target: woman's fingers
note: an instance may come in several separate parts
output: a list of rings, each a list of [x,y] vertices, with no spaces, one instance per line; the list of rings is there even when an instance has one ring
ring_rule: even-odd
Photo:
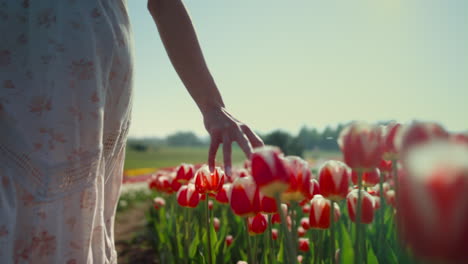
[[[245,154],[247,158],[250,158],[253,149],[252,148],[251,144],[245,134],[239,129],[237,132],[237,137],[235,141],[236,141]]]
[[[221,142],[219,138],[219,137],[212,136],[211,139],[208,156],[208,163],[210,170],[210,171],[214,171],[215,165],[216,154],[218,149]]]
[[[231,157],[232,153],[232,141],[228,133],[225,133],[223,136],[223,151],[224,163],[224,167],[225,171],[228,176],[231,176],[232,161]]]
[[[242,130],[250,141],[251,144],[253,148],[261,147],[265,145],[264,144],[262,140],[246,125],[242,125],[241,128]]]

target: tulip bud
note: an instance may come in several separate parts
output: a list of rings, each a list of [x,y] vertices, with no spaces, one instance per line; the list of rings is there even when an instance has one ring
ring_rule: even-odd
[[[213,226],[216,232],[218,232],[220,227],[220,220],[216,217],[214,217],[213,220]]]
[[[299,238],[299,250],[303,252],[308,252],[310,250],[310,246],[309,239],[307,238]]]
[[[370,194],[365,191],[361,190],[361,223],[369,224],[373,221],[374,213],[374,199]],[[348,213],[351,220],[355,222],[357,210],[358,190],[356,189],[349,193],[347,197],[347,201]]]
[[[344,160],[347,165],[353,169],[362,171],[374,168],[378,166],[383,154],[382,131],[380,126],[367,124],[362,122],[354,122],[343,130],[340,134],[338,143],[343,153]]]
[[[286,190],[289,186],[290,171],[287,167],[286,162],[283,160],[281,152],[277,147],[266,146],[265,147],[257,148],[252,155],[251,158],[252,175],[261,192],[265,195],[271,197],[275,197],[276,194],[280,194]]]
[[[229,236],[226,236],[225,242],[227,247],[231,246],[233,242],[233,236],[231,235],[227,235]]]
[[[353,184],[357,185],[358,183],[358,173],[362,173],[362,185],[365,187],[372,187],[379,183],[380,181],[380,170],[376,168],[370,170],[362,172],[358,172],[353,170],[351,174]]]
[[[218,193],[224,184],[224,180],[225,176],[223,171],[218,167],[216,167],[213,173],[210,172],[208,167],[209,166],[205,165],[198,170],[197,171],[195,177],[195,184],[197,191],[201,194],[206,194],[206,193],[214,195]]]
[[[303,217],[300,222],[301,226],[306,230],[308,230],[310,228],[309,219],[308,217]]]
[[[152,201],[154,201],[153,205],[156,210],[157,210],[165,206],[165,200],[161,197],[157,197]]]
[[[195,185],[190,183],[187,185],[185,185],[180,188],[177,194],[177,201],[180,206],[185,207],[193,208],[197,207],[198,204],[200,200],[200,195],[196,190]]]
[[[304,237],[306,233],[306,230],[301,226],[299,227],[298,228],[297,233],[298,237]]]
[[[231,187],[231,184],[227,183],[229,184],[223,184],[222,188],[220,189],[215,198],[216,200],[217,201],[222,204],[229,204],[228,193]]]
[[[315,195],[311,202],[311,209],[309,217],[309,225],[311,228],[322,229],[329,229],[331,222],[331,202],[327,199],[326,199],[321,195]],[[339,219],[340,215],[340,210],[338,204],[334,202],[334,220],[335,222]]]
[[[238,178],[234,181],[228,194],[229,199],[231,208],[235,214],[243,217],[252,216],[260,212],[260,196],[259,191],[252,178],[253,177],[248,177]]]
[[[323,196],[331,200],[339,201],[345,198],[348,192],[349,180],[350,175],[349,168],[343,163],[339,161],[330,160],[323,164],[319,171],[319,179],[320,191]]]
[[[179,183],[184,184],[188,183],[193,177],[194,175],[194,166],[190,164],[188,164],[182,163],[176,170],[176,176],[175,180]]]
[[[402,126],[398,123],[390,123],[382,128],[383,150],[383,159],[389,161],[394,160],[398,158],[398,150],[395,144],[395,139],[398,133]]]
[[[398,179],[400,188],[398,191],[397,212],[398,225],[400,236],[412,250],[416,256],[439,263],[466,263],[467,257],[468,233],[468,201],[467,197],[468,189],[468,150],[466,146],[448,141],[439,140],[416,146],[409,149],[403,162],[406,166],[406,173]]]
[[[253,217],[249,217],[248,220],[248,224],[249,234],[252,235],[261,234],[266,230],[267,226],[267,217],[264,215],[260,213],[259,213]]]
[[[277,240],[278,238],[278,230],[274,228],[272,230],[272,238],[273,240]]]
[[[214,201],[210,200],[208,202],[208,209],[211,210],[213,209],[213,202]]]
[[[426,122],[413,122],[412,124],[405,126],[399,131],[395,140],[395,143],[400,152],[405,152],[412,147],[434,140],[445,140],[449,137],[449,133],[440,125],[436,123]]]
[[[311,171],[306,161],[305,161],[299,157],[293,156],[289,156],[285,159],[290,170],[289,187],[282,195],[281,198],[284,201],[300,201],[309,196],[310,196],[310,192],[314,187],[311,186]]]

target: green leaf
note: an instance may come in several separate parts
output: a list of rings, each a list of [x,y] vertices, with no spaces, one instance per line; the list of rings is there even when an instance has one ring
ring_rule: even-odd
[[[340,263],[353,263],[354,261],[354,253],[353,244],[350,236],[344,225],[345,224],[340,224],[340,226],[342,234],[342,248],[340,249],[340,253],[342,262]]]
[[[367,251],[367,258],[368,264],[379,264],[377,257],[376,257],[372,248],[373,247],[369,247]]]
[[[193,239],[191,243],[190,242],[189,252],[189,256],[190,258],[194,258],[198,248],[199,243],[200,243],[198,234],[197,234],[196,234]],[[196,232],[198,233],[198,231]]]

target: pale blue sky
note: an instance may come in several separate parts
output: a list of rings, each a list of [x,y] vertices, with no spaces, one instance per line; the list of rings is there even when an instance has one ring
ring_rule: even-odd
[[[439,121],[450,130],[468,130],[468,0],[348,0],[290,0],[186,0],[185,2],[197,31],[207,62],[230,111],[257,131],[264,132],[280,129],[295,133],[304,125],[317,128],[357,119],[371,122],[392,119],[402,122],[417,119]],[[146,1],[128,1],[134,31],[136,63],[135,92],[131,136],[163,136],[176,131],[191,130],[200,135],[206,135],[200,114],[171,66],[158,35],[155,25],[146,9]]]

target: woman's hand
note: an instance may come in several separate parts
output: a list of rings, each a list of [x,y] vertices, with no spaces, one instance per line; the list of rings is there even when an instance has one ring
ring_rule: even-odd
[[[263,141],[245,124],[235,118],[223,107],[218,107],[209,110],[203,111],[204,125],[210,135],[211,139],[208,158],[208,162],[210,170],[214,170],[216,154],[220,144],[223,144],[224,169],[227,175],[231,175],[232,162],[231,158],[232,150],[232,142],[236,142],[241,148],[248,158],[249,158],[252,153],[252,149],[254,148],[263,146]]]

